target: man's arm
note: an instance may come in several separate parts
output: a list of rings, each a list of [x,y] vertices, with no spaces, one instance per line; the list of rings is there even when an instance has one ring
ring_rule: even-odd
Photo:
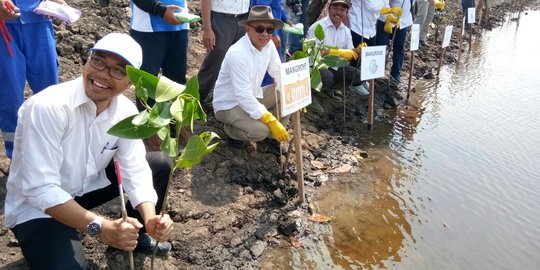
[[[133,2],[137,7],[151,15],[156,15],[161,17],[168,23],[176,25],[183,23],[174,16],[174,10],[181,10],[182,8],[178,6],[174,5],[170,5],[164,6],[160,1],[156,0],[133,0]]]
[[[203,43],[205,47],[208,51],[210,51],[214,49],[216,43],[215,38],[216,38],[212,28],[211,17],[211,0],[201,0],[201,13],[203,25]]]
[[[122,218],[113,221],[103,218],[102,227],[99,237],[107,244],[116,248],[128,251],[135,249],[137,242],[138,232],[142,225],[135,218],[128,218],[128,222],[123,222]],[[98,217],[98,215],[85,209],[72,199],[64,203],[48,208],[44,212],[65,225],[72,227],[82,232],[87,230],[86,226]]]
[[[20,12],[19,8],[14,5],[11,1],[12,0],[0,0],[0,20],[10,20],[15,18],[20,17]]]

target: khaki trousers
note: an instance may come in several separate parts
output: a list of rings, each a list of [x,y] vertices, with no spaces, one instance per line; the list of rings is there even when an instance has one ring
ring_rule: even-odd
[[[216,112],[215,116],[217,120],[223,123],[225,132],[231,139],[246,141],[261,141],[267,138],[273,138],[273,137],[267,125],[261,122],[260,120],[251,118],[240,106],[235,106],[233,108]],[[262,104],[277,118],[277,108],[274,87],[273,84],[263,87],[263,98],[257,100]],[[290,116],[285,116],[280,119],[280,121],[285,128]]]

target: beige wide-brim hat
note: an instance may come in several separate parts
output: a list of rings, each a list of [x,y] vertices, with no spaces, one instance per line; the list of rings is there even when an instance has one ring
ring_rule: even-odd
[[[254,6],[250,9],[249,14],[247,19],[239,22],[238,24],[240,25],[244,25],[248,24],[252,22],[265,22],[272,23],[276,29],[281,29],[284,25],[282,21],[280,20],[274,19],[271,8],[268,6],[260,5],[256,5],[258,6]]]

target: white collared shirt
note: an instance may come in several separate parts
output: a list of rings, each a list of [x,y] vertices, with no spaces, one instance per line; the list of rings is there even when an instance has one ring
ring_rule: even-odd
[[[248,12],[249,10],[250,4],[250,0],[211,0],[211,10],[217,12],[231,14],[243,14]]]
[[[307,37],[310,38],[314,38],[315,36],[314,32],[317,25],[320,24],[323,28],[325,35],[324,44],[336,47],[340,49],[353,49],[352,37],[349,28],[342,23],[336,28],[328,16],[312,24],[308,30]]]
[[[215,86],[213,94],[213,104],[214,112],[230,109],[238,105],[254,119],[259,119],[267,110],[264,105],[257,100],[263,97],[263,91],[261,85],[266,71],[274,78],[276,86],[279,86],[279,70],[281,62],[273,41],[271,41],[260,51],[255,48],[251,42],[247,33],[243,37],[230,47],[225,56]]]
[[[86,96],[82,78],[77,79],[49,87],[28,99],[20,108],[18,123],[15,135],[15,146],[8,181],[4,212],[5,216],[4,226],[11,227],[31,219],[51,217],[44,213],[46,209],[63,203],[75,197],[107,186],[111,183],[106,177],[105,169],[113,158],[119,161],[122,171],[123,185],[133,207],[143,202],[157,202],[157,196],[152,183],[152,174],[145,157],[145,148],[141,140],[123,139],[107,134],[107,130],[122,119],[137,113],[137,109],[131,101],[122,95],[113,98],[109,107],[97,116],[95,103]]]
[[[411,26],[413,22],[413,19],[411,11],[411,0],[391,0],[390,3],[390,7],[401,7],[403,12],[402,11],[402,15],[399,19],[400,25],[400,29],[402,29]],[[386,20],[386,15],[381,15],[378,19],[383,22]]]
[[[384,6],[388,6],[388,1],[382,0],[352,0],[352,1],[348,16],[351,30],[365,38],[370,39],[376,35],[376,22],[380,15],[380,11]]]

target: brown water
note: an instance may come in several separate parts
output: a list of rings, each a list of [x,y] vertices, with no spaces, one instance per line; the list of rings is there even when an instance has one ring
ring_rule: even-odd
[[[371,161],[364,165],[362,174],[345,177],[329,183],[318,190],[314,200],[319,212],[334,218],[330,225],[316,225],[316,232],[322,236],[316,248],[298,249],[287,247],[271,250],[260,266],[266,269],[524,269],[540,269],[540,61],[539,10],[520,16],[520,21],[507,20],[503,26],[486,33],[474,41],[470,54],[467,50],[462,56],[460,65],[443,66],[439,83],[432,81],[417,81],[417,93],[412,95],[408,104],[399,109],[392,125],[376,123],[371,133],[364,133],[359,143],[369,151]]]

